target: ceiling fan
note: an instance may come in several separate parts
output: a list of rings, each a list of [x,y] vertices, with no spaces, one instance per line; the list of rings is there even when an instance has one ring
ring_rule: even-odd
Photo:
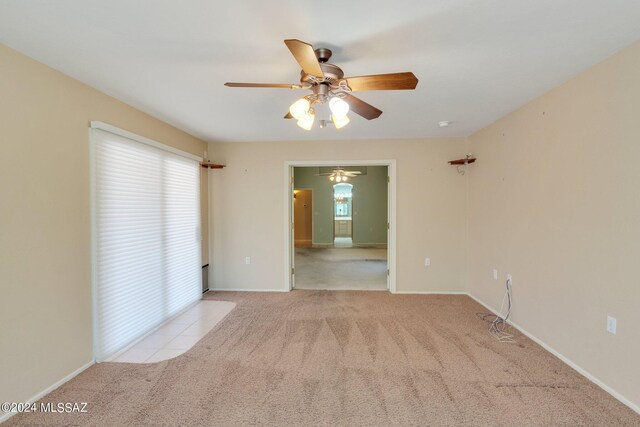
[[[332,54],[331,50],[324,48],[315,49],[309,44],[296,39],[286,39],[285,43],[302,69],[299,84],[244,83],[228,82],[224,84],[229,87],[309,89],[312,93],[301,98],[292,104],[284,118],[288,119],[295,118],[299,126],[307,130],[312,129],[316,113],[313,106],[317,104],[329,104],[331,120],[337,129],[341,128],[349,123],[350,119],[347,115],[350,110],[368,120],[376,119],[381,115],[382,111],[352,95],[351,92],[373,90],[412,90],[416,88],[418,80],[412,72],[406,72],[350,77],[344,77],[344,72],[337,66],[328,62]],[[328,121],[320,119],[320,127],[324,127]]]
[[[331,172],[319,173],[318,176],[329,176],[330,181],[341,182],[347,182],[348,178],[352,178],[358,176],[362,174],[362,172],[358,170],[347,170],[340,168],[334,168]]]

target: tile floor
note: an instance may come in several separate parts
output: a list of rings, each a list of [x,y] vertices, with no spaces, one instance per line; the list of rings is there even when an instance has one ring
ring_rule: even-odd
[[[187,351],[212,329],[235,307],[235,303],[224,301],[215,301],[201,300],[174,319],[170,320],[139,341],[123,352],[115,355],[109,362],[138,363],[153,363],[176,357]]]

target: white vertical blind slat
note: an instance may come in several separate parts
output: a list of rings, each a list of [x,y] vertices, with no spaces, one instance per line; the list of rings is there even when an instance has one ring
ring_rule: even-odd
[[[201,297],[200,239],[199,233],[200,215],[199,163],[193,159],[99,129],[92,129],[94,176],[95,265],[96,317],[96,360],[105,360],[188,306]]]

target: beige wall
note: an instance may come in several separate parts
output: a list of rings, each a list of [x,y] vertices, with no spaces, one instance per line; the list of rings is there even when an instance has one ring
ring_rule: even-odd
[[[640,406],[640,280],[637,269],[640,255],[640,48],[639,42],[472,136],[471,149],[478,158],[469,175],[469,292],[494,308],[498,308],[502,297],[505,275],[513,274],[514,321],[528,331],[634,403]],[[618,332],[615,336],[605,332],[607,314],[618,318]],[[493,267],[500,271],[500,282],[494,282],[491,277]]]
[[[226,169],[212,171],[210,199],[212,216],[211,234],[213,270],[210,274],[212,289],[246,289],[281,290],[285,288],[285,162],[299,160],[397,160],[397,290],[401,292],[464,291],[465,265],[465,208],[466,178],[458,174],[446,161],[465,155],[468,143],[462,139],[424,139],[426,140],[378,141],[265,142],[226,144],[210,144],[211,159],[227,165]],[[423,259],[428,256],[432,259],[431,268],[425,268]],[[244,263],[245,256],[251,256],[251,266]]]
[[[88,128],[90,120],[99,120],[199,155],[203,154],[205,143],[193,137],[18,53],[0,44],[0,347],[0,401],[25,401],[92,360],[92,319],[91,315],[89,173]]]

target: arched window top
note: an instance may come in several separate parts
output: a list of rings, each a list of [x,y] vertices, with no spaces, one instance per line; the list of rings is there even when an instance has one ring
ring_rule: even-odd
[[[352,196],[353,190],[353,186],[352,184],[344,183],[341,183],[333,185],[334,191],[334,198],[338,199],[339,198],[351,198]]]
[[[335,208],[335,217],[350,217],[352,208],[353,185],[345,183],[340,183],[333,185],[334,192]]]

